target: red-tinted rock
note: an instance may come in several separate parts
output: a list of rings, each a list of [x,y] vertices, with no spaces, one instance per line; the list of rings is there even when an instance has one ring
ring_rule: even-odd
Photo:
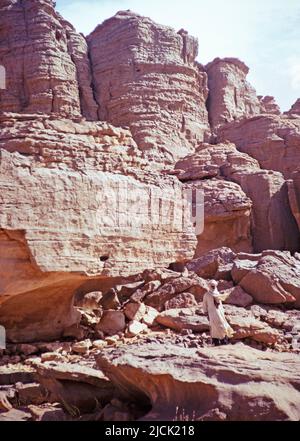
[[[266,249],[283,249],[293,251],[299,250],[300,238],[298,228],[290,206],[287,184],[281,173],[267,170],[261,170],[258,161],[246,154],[238,151],[234,145],[229,142],[215,145],[201,144],[196,150],[195,154],[184,158],[176,164],[176,170],[180,170],[178,177],[184,181],[192,169],[192,181],[185,182],[185,186],[193,186],[204,191],[205,201],[205,226],[204,231],[198,238],[197,254],[202,253],[210,249],[226,245],[237,251],[251,251],[252,243],[256,252]],[[203,177],[203,166],[208,170],[212,168],[219,178],[209,179]],[[224,178],[237,183],[217,181]],[[251,236],[250,234],[250,208],[251,209]],[[201,182],[196,181],[197,175]],[[240,136],[244,136],[241,131]]]
[[[129,11],[121,11],[97,27],[87,38],[90,52],[94,81],[96,98],[100,105],[99,118],[120,126],[129,126],[136,141],[141,149],[148,150],[165,161],[184,156],[210,133],[207,110],[205,104],[208,93],[206,72],[194,61],[198,51],[198,41],[183,31],[177,33],[171,28],[156,24],[151,20]]]
[[[299,356],[295,354],[282,354],[260,351],[241,344],[213,348],[193,349],[186,349],[170,343],[163,345],[153,344],[137,344],[124,348],[118,348],[97,356],[97,364],[112,380],[117,387],[121,387],[130,398],[135,397],[139,401],[144,395],[150,398],[152,407],[151,412],[143,419],[152,420],[176,421],[176,416],[180,421],[180,413],[190,420],[200,418],[216,407],[225,415],[227,421],[260,421],[291,420],[298,421],[300,417],[300,393]]]
[[[260,100],[261,110],[262,113],[272,114],[279,115],[281,114],[281,112],[280,108],[277,103],[274,97],[270,96],[258,96],[259,100]]]
[[[289,202],[291,209],[293,215],[297,223],[297,224],[300,231],[300,171],[297,171],[292,174],[291,179],[287,181],[288,194]]]
[[[247,252],[252,250],[252,241],[250,229],[250,217],[252,205],[251,200],[247,197],[238,184],[216,178],[184,184],[186,189],[192,188],[204,193],[204,231],[198,237],[198,243],[194,258],[195,258],[219,247],[228,247],[237,252],[243,251]]]
[[[0,92],[0,111],[32,113],[40,112],[49,114],[54,113],[66,116],[75,116],[82,115],[89,119],[97,119],[97,106],[94,100],[91,84],[92,78],[89,63],[87,45],[84,37],[76,32],[72,25],[65,21],[54,9],[54,2],[50,0],[37,1],[33,0],[23,1],[6,0],[1,2],[0,13],[0,39],[1,43],[0,56],[0,65],[4,65],[6,72],[6,89]]]
[[[287,112],[285,113],[291,116],[294,115],[295,115],[299,116],[300,114],[300,98],[298,98],[296,102],[292,105],[291,109]]]
[[[300,305],[300,286],[299,282],[300,270],[300,264],[299,260],[293,257],[288,252],[270,251],[265,251],[260,255],[254,256],[238,255],[233,267],[232,274],[234,281],[253,297],[255,301],[259,303],[270,304],[293,303],[296,307]]]
[[[196,273],[197,275],[206,279],[223,279],[231,278],[231,272],[236,254],[229,248],[223,247],[225,248],[216,249],[209,252],[204,255],[193,260],[187,264],[188,270]]]
[[[253,201],[252,220],[251,230],[253,238],[253,247],[255,252],[259,252],[266,249],[273,249],[288,250],[294,252],[299,249],[300,241],[299,230],[291,209],[289,201],[288,188],[285,180],[282,174],[278,172],[264,170],[250,171],[244,170],[240,173],[235,173],[231,178],[239,183],[246,194]]]
[[[213,128],[216,128],[228,122],[248,116],[259,114],[261,111],[259,100],[254,89],[246,80],[249,69],[242,61],[234,58],[225,58],[223,59],[217,58],[206,66],[206,70],[208,75],[209,97],[208,102],[209,118]]]
[[[290,178],[293,172],[297,170],[300,159],[300,152],[299,148],[300,140],[300,118],[292,118],[291,116],[267,115],[256,116],[258,117],[246,118],[240,121],[232,122],[219,128],[218,133],[218,138],[219,142],[229,141],[234,143],[240,151],[248,154],[257,160],[263,169],[278,171],[282,173],[286,178]]]
[[[50,120],[43,116],[25,115],[21,116],[3,115],[0,134],[1,161],[0,236],[1,251],[0,314],[1,323],[7,328],[8,338],[19,342],[59,338],[67,328],[78,322],[80,316],[72,305],[72,297],[79,288],[83,293],[98,291],[106,292],[111,286],[137,280],[128,278],[148,268],[167,267],[171,262],[182,261],[192,257],[196,241],[192,227],[188,232],[182,224],[181,185],[175,178],[159,175],[147,167],[128,131],[116,128],[106,123],[75,122],[68,120]],[[169,222],[168,202],[160,216],[156,218],[155,204],[159,204],[160,196],[166,202],[168,198],[175,211],[175,224]],[[130,218],[129,227],[122,219],[122,209]],[[144,233],[138,233],[133,218],[138,224],[139,232],[142,224]],[[118,208],[118,194],[125,206]],[[149,197],[154,210],[149,214]],[[127,189],[127,196],[121,197],[122,192]],[[156,189],[159,197],[154,201]],[[192,247],[186,243],[191,238]]]

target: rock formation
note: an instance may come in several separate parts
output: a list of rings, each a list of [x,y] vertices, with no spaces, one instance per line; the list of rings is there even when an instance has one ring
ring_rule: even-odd
[[[300,260],[291,256],[290,253],[275,251],[266,251],[257,256],[244,255],[242,254],[237,256],[232,271],[233,280],[237,283],[259,303],[268,304],[277,304],[289,302],[294,303],[295,308],[300,306],[300,288],[298,280],[300,273]]]
[[[37,1],[29,0],[25,2],[5,0],[1,2],[0,11],[0,64],[4,66],[6,70],[7,83],[6,88],[0,95],[0,111],[31,113],[41,112],[46,114],[58,113],[64,116],[77,116],[81,114],[87,118],[92,120],[97,118],[97,106],[94,100],[91,85],[91,72],[88,57],[87,44],[83,36],[76,33],[72,25],[65,21],[54,9],[54,2],[50,0]]]
[[[299,420],[300,288],[300,133],[299,100],[283,115],[273,97],[259,96],[247,81],[248,67],[237,58],[216,59],[204,67],[197,60],[198,42],[183,29],[176,31],[130,11],[120,11],[85,38],[57,13],[52,0],[2,0],[0,7],[0,65],[6,73],[6,87],[0,90],[0,421],[118,421],[151,420],[190,421]],[[213,285],[222,293],[225,315],[234,332],[227,347],[214,348],[208,318],[203,311],[203,298]]]
[[[274,97],[270,96],[258,96],[258,98],[260,101],[261,109],[262,113],[279,115],[282,113],[281,112],[280,108],[277,103]]]
[[[202,255],[215,248],[225,246],[231,247],[234,251],[252,251],[252,245],[250,227],[250,217],[252,204],[251,200],[247,197],[238,184],[214,178],[185,184],[185,188],[194,188],[204,193],[205,201],[204,211],[205,217],[204,231],[198,237],[198,245],[195,253],[195,257]]]
[[[207,110],[205,104],[208,93],[206,71],[194,61],[198,51],[198,42],[184,31],[175,32],[172,28],[155,24],[152,20],[131,12],[120,12],[100,25],[87,38],[90,52],[96,99],[100,106],[99,118],[110,122],[118,126],[129,126],[135,140],[142,150],[152,150],[165,161],[175,159],[188,153],[210,133]]]
[[[171,344],[165,345],[162,352],[160,345],[154,343],[147,345],[133,345],[127,349],[113,350],[97,357],[98,366],[107,374],[114,384],[122,388],[128,397],[143,397],[151,401],[152,411],[144,417],[147,421],[159,418],[170,421],[179,420],[180,414],[188,416],[190,420],[214,420],[221,419],[229,421],[252,421],[299,420],[300,396],[299,357],[285,354],[268,354],[243,346],[196,350],[179,348]],[[252,369],[255,362],[256,369]]]
[[[175,178],[158,175],[148,170],[129,132],[104,123],[73,122],[69,120],[50,120],[44,116],[9,116],[2,116],[0,137],[1,157],[1,208],[0,215],[1,237],[1,295],[0,318],[11,339],[32,340],[38,338],[57,338],[66,327],[72,325],[77,319],[72,313],[71,301],[76,289],[90,278],[98,278],[100,284],[115,284],[118,278],[137,274],[147,268],[164,267],[173,262],[187,259],[193,256],[194,234],[188,224],[182,224],[181,185]],[[159,211],[159,202],[163,198],[166,205]],[[145,242],[150,237],[152,242]],[[34,303],[33,298],[40,299]]]
[[[290,178],[292,173],[298,168],[299,156],[300,128],[300,119],[289,116],[269,115],[261,115],[255,117],[242,119],[242,120],[223,125],[218,131],[218,141],[223,142],[226,140],[235,144],[240,151],[246,153],[256,159],[263,169],[282,172],[285,178]]]
[[[252,245],[255,251],[261,251],[267,249],[279,249],[295,251],[299,250],[299,231],[289,202],[288,187],[286,182],[281,173],[260,169],[259,163],[249,155],[239,152],[233,144],[227,143],[213,145],[203,144],[196,149],[195,154],[187,157],[178,162],[175,167],[178,178],[188,186],[204,189],[205,199],[205,225],[204,232],[198,238],[198,247],[196,253],[200,254],[221,246],[228,246],[237,251],[243,251],[250,250]],[[250,232],[250,212],[251,214],[251,235]]]
[[[208,84],[209,92],[208,103],[209,117],[212,128],[215,129],[224,124],[241,118],[256,115],[262,112],[259,100],[254,89],[245,79],[250,69],[241,61],[234,58],[225,58],[223,59],[217,58],[205,67],[208,77]]]
[[[287,182],[288,190],[289,202],[291,209],[291,210],[296,221],[299,229],[300,231],[300,172],[298,171],[297,171],[292,174],[292,179],[288,180]]]
[[[285,113],[291,116],[295,115],[298,116],[300,115],[300,97],[292,106],[290,110],[287,112]]]

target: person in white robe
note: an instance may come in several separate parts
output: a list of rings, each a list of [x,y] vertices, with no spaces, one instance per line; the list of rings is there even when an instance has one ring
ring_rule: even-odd
[[[216,345],[228,344],[230,338],[233,336],[234,332],[229,324],[226,319],[224,310],[222,302],[224,299],[224,295],[220,294],[218,290],[218,282],[212,280],[211,285],[211,289],[204,295],[203,304],[203,309],[204,313],[208,314],[210,326],[210,331],[213,344]]]

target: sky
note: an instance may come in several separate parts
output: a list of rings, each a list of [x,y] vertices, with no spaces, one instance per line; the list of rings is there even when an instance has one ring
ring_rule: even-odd
[[[204,65],[217,57],[238,57],[250,67],[248,79],[256,89],[258,95],[271,95],[275,97],[282,111],[287,111],[300,95],[300,0],[56,0],[56,9],[81,32],[87,36],[99,23],[112,16],[118,11],[128,9],[151,18],[158,23],[173,27],[177,31],[182,28],[199,39],[199,48],[198,61]]]

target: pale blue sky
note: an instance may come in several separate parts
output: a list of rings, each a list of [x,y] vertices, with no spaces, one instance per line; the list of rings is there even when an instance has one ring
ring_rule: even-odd
[[[198,59],[201,63],[205,64],[218,56],[223,57],[233,56],[242,59],[250,68],[249,80],[256,88],[258,94],[275,96],[283,111],[288,110],[300,95],[300,0],[57,0],[57,10],[81,32],[88,34],[100,23],[113,15],[119,10],[129,9],[152,18],[156,22],[174,27],[177,30],[184,27],[191,34],[197,37],[199,41],[199,52]]]

